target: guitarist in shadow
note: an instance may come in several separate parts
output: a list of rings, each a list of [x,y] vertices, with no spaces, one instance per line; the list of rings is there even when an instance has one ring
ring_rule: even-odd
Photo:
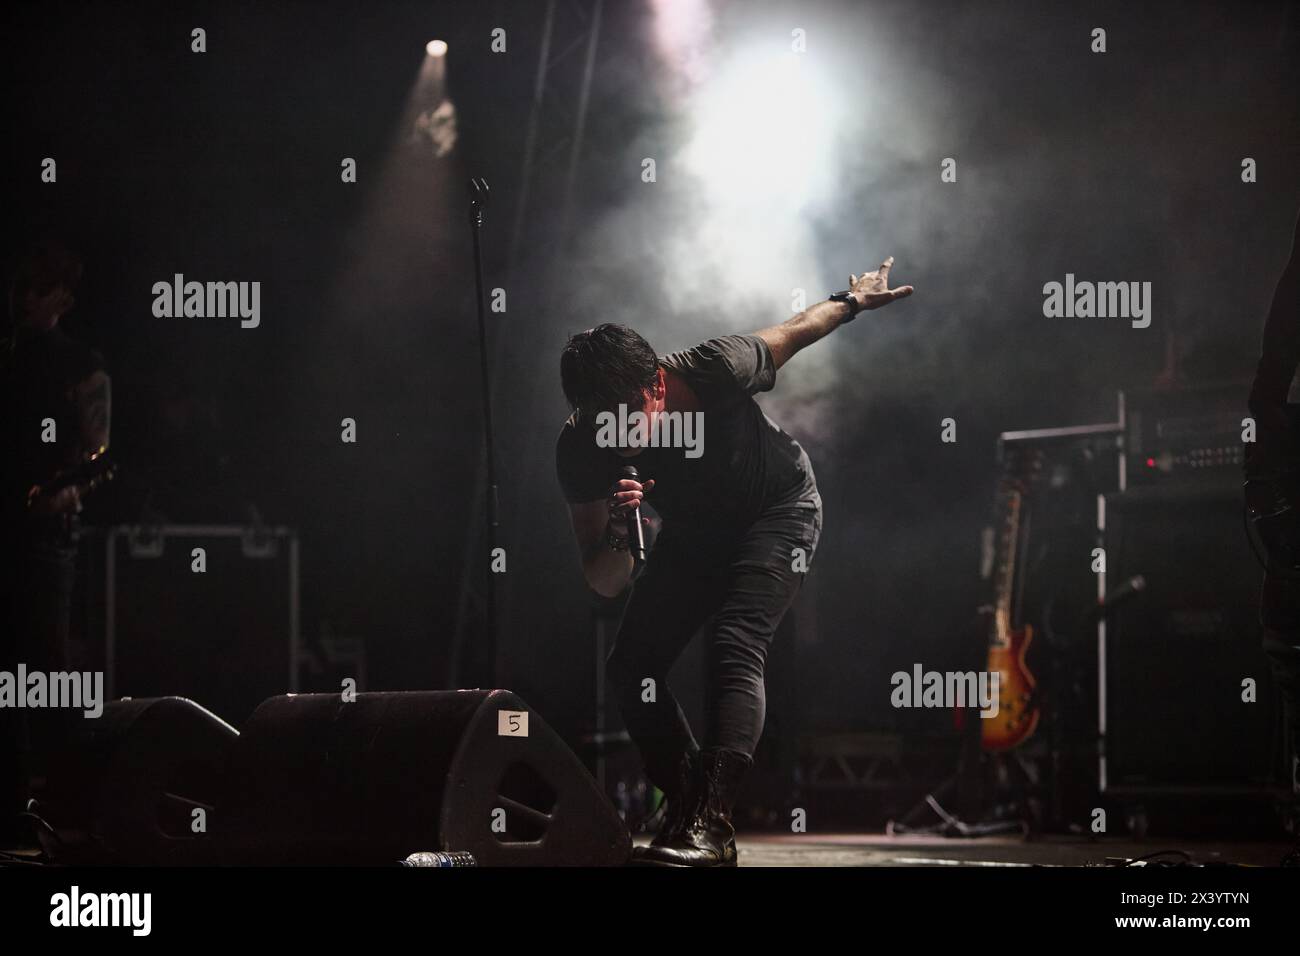
[[[25,663],[28,673],[67,671],[67,647],[83,487],[57,479],[106,453],[109,442],[110,382],[99,353],[65,334],[59,320],[74,307],[74,292],[83,271],[79,257],[54,242],[41,242],[32,246],[18,259],[8,287],[9,337],[0,340],[0,556],[0,669],[15,675],[18,662]],[[0,847],[10,845],[23,832],[19,824],[30,780],[41,773],[44,758],[56,748],[68,728],[69,712],[0,707]],[[41,485],[60,485],[59,490],[45,491]]]
[[[1256,423],[1256,443],[1246,445],[1246,497],[1248,514],[1268,557],[1261,604],[1261,620],[1264,630],[1264,647],[1284,701],[1291,738],[1293,786],[1298,772],[1295,753],[1300,746],[1300,513],[1300,449],[1292,411],[1288,410],[1287,399],[1300,359],[1300,224],[1298,220],[1290,256],[1277,286],[1265,324],[1261,353],[1249,398],[1249,409]],[[1293,851],[1287,865],[1300,865],[1300,853]]]

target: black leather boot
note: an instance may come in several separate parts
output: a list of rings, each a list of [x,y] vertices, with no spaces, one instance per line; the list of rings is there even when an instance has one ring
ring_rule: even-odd
[[[657,833],[650,846],[663,846],[675,839],[684,825],[689,813],[693,810],[698,794],[700,767],[700,750],[693,745],[677,762],[671,775],[661,783],[652,780],[664,792],[663,817]],[[635,863],[647,851],[647,847],[634,847],[632,856]]]
[[[689,813],[693,808],[698,795],[701,758],[699,748],[694,748],[686,753],[679,763],[672,790],[665,791],[665,801],[667,809],[664,822],[651,845],[658,846],[664,845],[676,838],[685,824]]]
[[[749,756],[735,751],[710,748],[701,753],[697,792],[683,824],[678,833],[662,844],[652,844],[639,855],[637,862],[644,865],[667,866],[737,866],[737,856],[731,815],[742,779],[753,762]]]

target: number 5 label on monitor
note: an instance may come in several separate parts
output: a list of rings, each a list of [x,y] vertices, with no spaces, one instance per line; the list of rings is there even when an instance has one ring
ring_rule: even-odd
[[[505,736],[515,736],[528,737],[528,712],[524,711],[519,712],[502,710],[498,712],[498,735]]]

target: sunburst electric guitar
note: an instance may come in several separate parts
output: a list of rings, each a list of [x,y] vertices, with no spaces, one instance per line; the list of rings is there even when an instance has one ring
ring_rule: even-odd
[[[1034,633],[1029,625],[1013,626],[1014,587],[1017,556],[1026,502],[1026,483],[1009,474],[1001,482],[999,492],[1001,518],[994,610],[988,645],[987,668],[989,673],[998,675],[999,708],[995,716],[982,718],[982,745],[985,750],[997,752],[1010,750],[1022,744],[1035,732],[1040,718],[1035,691],[1036,683],[1026,664],[1025,655]]]

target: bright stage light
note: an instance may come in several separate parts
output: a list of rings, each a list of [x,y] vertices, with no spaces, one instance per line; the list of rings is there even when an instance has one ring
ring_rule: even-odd
[[[700,289],[724,289],[742,296],[786,296],[792,288],[833,280],[822,276],[815,243],[815,223],[831,209],[842,171],[838,151],[844,147],[838,134],[848,105],[844,96],[829,86],[817,64],[798,54],[761,46],[746,48],[718,63],[708,79],[694,89],[685,105],[693,128],[678,158],[694,182],[688,226],[672,241],[667,255],[681,298],[671,298],[674,307],[688,307]]]
[[[448,52],[448,44],[442,40],[435,39],[428,42],[426,49],[427,54],[432,57],[442,57]]]
[[[687,166],[701,181],[709,197],[722,206],[744,208],[780,206],[783,213],[795,213],[807,203],[823,198],[832,186],[833,114],[838,98],[821,84],[814,65],[799,54],[751,51],[736,58],[698,91],[693,106],[695,131],[683,154]]]

